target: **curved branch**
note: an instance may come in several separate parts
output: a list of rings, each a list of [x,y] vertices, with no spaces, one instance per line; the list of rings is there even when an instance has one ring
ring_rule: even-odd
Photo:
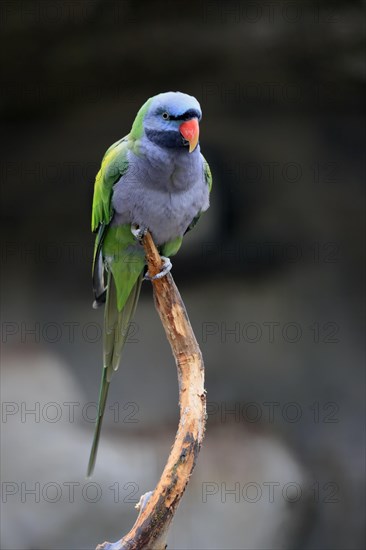
[[[140,500],[140,513],[131,531],[119,541],[113,544],[106,542],[98,546],[96,550],[127,550],[138,549],[161,550],[166,548],[166,536],[169,527],[194,467],[204,436],[206,416],[206,399],[204,385],[204,369],[202,355],[191,326],[181,297],[170,273],[164,277],[153,281],[153,285],[155,305],[163,325],[177,365],[179,389],[180,419],[175,441],[161,477],[154,491],[143,496]],[[143,240],[150,275],[155,275],[160,271],[162,264],[160,256],[149,233],[147,233]]]

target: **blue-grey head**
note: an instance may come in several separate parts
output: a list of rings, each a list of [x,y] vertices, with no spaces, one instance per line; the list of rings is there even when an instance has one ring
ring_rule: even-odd
[[[186,151],[190,153],[196,149],[199,138],[199,122],[202,117],[200,105],[195,97],[179,92],[165,92],[157,95],[149,99],[140,109],[131,130],[131,137],[140,138],[144,133],[151,142],[159,146],[170,148],[178,148]]]

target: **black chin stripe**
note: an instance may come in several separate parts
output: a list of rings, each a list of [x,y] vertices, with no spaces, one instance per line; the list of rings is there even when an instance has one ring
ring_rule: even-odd
[[[198,110],[194,109],[190,109],[181,115],[177,116],[170,115],[169,118],[170,120],[179,121],[185,121],[193,118],[197,118],[200,119],[201,115],[201,114]]]
[[[182,147],[187,144],[178,131],[161,131],[145,128],[145,133],[148,139],[152,142],[162,147],[173,148]]]

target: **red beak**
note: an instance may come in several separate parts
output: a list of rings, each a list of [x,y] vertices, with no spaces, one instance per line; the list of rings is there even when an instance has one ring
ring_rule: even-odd
[[[193,118],[190,120],[186,121],[181,124],[179,128],[180,132],[184,139],[189,142],[189,153],[193,152],[197,145],[199,137],[199,124],[197,118]]]

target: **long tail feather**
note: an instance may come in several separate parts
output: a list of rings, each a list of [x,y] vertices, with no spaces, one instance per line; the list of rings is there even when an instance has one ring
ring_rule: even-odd
[[[104,366],[102,374],[96,423],[93,442],[90,455],[87,472],[88,477],[92,474],[95,466],[98,447],[103,418],[105,410],[110,382],[113,374],[118,368],[121,354],[128,335],[129,324],[135,312],[140,292],[142,280],[142,275],[139,276],[122,310],[118,312],[116,289],[112,274],[109,272],[108,277],[104,318]]]
[[[87,476],[90,477],[93,473],[96,461],[101,429],[107,400],[108,393],[110,382],[107,381],[107,369],[103,369],[102,376],[99,398],[99,401],[95,428],[93,441],[91,450],[89,460],[87,471]]]

